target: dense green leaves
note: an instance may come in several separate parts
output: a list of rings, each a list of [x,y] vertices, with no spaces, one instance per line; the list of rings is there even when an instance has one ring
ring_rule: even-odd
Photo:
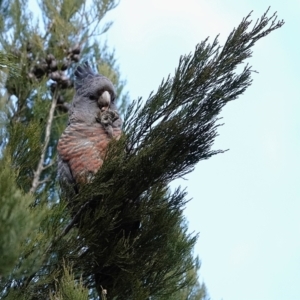
[[[39,259],[42,249],[32,248],[33,244],[37,244],[40,238],[39,233],[39,229],[42,221],[45,217],[47,209],[42,206],[34,208],[29,206],[33,203],[33,197],[17,187],[15,177],[11,167],[11,161],[5,156],[0,162],[0,204],[1,208],[0,221],[0,269],[1,276],[7,276],[12,273],[15,279],[18,279],[22,273],[28,273],[27,269],[35,270],[39,265]],[[28,256],[26,260],[21,262],[24,255]]]
[[[56,291],[54,295],[50,294],[50,300],[87,300],[90,298],[88,297],[89,291],[83,285],[82,280],[76,281],[74,275],[70,266],[65,266],[64,264],[63,269],[63,274],[56,285]]]

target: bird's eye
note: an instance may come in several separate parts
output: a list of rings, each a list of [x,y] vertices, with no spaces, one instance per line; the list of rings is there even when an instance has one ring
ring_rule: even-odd
[[[89,97],[90,100],[96,101],[97,100],[95,96],[91,95]]]
[[[109,91],[110,97],[111,102],[114,102],[115,98],[114,94],[110,92]]]

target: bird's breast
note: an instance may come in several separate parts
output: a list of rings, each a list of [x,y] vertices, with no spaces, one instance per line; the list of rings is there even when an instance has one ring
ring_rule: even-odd
[[[109,142],[111,139],[105,130],[100,124],[96,124],[93,126],[88,126],[82,123],[78,123],[76,124],[70,124],[63,133],[60,139],[59,139],[57,148],[59,155],[63,161],[68,162],[71,171],[77,183],[78,182],[87,181],[89,177],[97,172],[102,165],[104,160]],[[121,134],[121,130],[118,128],[114,128],[113,135],[114,138],[118,138]]]

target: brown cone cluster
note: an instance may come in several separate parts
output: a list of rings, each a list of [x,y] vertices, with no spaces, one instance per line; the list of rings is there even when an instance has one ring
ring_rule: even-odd
[[[65,89],[70,87],[74,84],[65,73],[65,72],[73,62],[77,62],[80,60],[81,46],[77,44],[68,50],[65,50],[67,56],[63,60],[59,60],[51,53],[47,54],[45,58],[39,59],[33,66],[28,73],[28,78],[31,80],[38,80],[42,79],[45,75],[49,77],[49,79],[53,80],[61,89]],[[31,56],[31,47],[27,44],[27,49],[28,55],[26,56]]]
[[[29,70],[27,74],[29,80],[33,82],[35,81],[38,82],[44,78],[47,77],[52,80],[52,81],[49,87],[53,96],[56,90],[57,104],[57,108],[61,111],[66,113],[69,109],[69,104],[65,100],[63,95],[62,90],[73,87],[73,83],[66,73],[69,67],[74,63],[78,63],[80,59],[81,49],[81,44],[76,44],[68,49],[63,43],[57,43],[57,48],[62,50],[65,55],[64,59],[58,59],[53,53],[49,53],[44,57],[37,59],[34,54],[33,47],[30,43],[26,43],[26,55],[28,60]],[[12,51],[15,56],[21,58],[22,54],[21,49],[16,49]]]

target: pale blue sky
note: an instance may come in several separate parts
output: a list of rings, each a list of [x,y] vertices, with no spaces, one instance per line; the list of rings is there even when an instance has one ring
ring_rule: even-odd
[[[281,1],[219,0],[187,0],[183,1],[159,0],[125,0],[114,10],[107,17],[115,23],[107,34],[108,45],[115,48],[122,75],[127,79],[127,87],[133,100],[142,95],[145,99],[152,90],[156,90],[163,77],[173,72],[178,63],[179,56],[193,51],[196,44],[208,36],[214,37],[220,32],[220,42],[224,41],[232,29],[252,10],[255,21],[271,4],[271,12],[278,11],[278,15],[286,21],[285,26],[259,41],[255,47],[253,57],[248,61],[260,74],[253,74],[254,82],[242,97],[226,106],[222,113],[225,124],[219,131],[220,135],[216,141],[214,149],[230,149],[230,151],[199,163],[194,172],[187,176],[188,180],[175,183],[187,187],[189,195],[193,199],[187,206],[185,213],[188,220],[190,229],[201,233],[195,251],[202,261],[200,273],[208,288],[212,300],[295,300],[300,299],[300,205],[299,201],[300,191],[299,177],[300,163],[298,156],[300,152],[299,134],[300,124],[300,98],[298,90],[300,85],[299,73],[300,67],[300,0]]]

